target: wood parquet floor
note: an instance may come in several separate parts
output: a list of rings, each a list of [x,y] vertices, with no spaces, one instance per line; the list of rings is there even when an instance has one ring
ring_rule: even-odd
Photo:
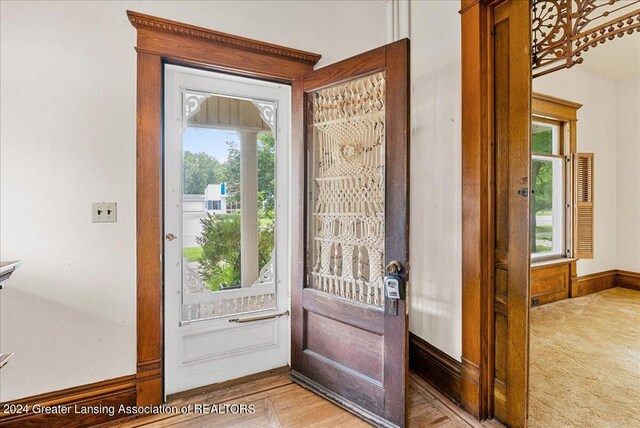
[[[167,404],[179,406],[198,403],[219,404],[253,404],[256,410],[251,414],[201,414],[195,413],[145,416],[109,424],[109,427],[129,428],[138,427],[152,428],[159,427],[193,428],[240,427],[322,427],[331,428],[340,427],[351,428],[366,427],[370,425],[340,407],[293,382],[283,370],[263,374],[257,378],[241,382],[229,383],[210,388],[205,388],[170,398]],[[494,422],[479,423],[415,374],[411,373],[409,387],[409,427],[464,428],[475,427],[502,426]]]

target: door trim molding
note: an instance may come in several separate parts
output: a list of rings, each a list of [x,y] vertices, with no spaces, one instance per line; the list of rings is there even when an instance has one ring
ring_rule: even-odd
[[[493,417],[493,406],[495,359],[495,310],[506,310],[506,305],[496,305],[494,280],[492,271],[496,261],[494,251],[495,237],[493,187],[495,171],[492,164],[494,108],[493,82],[495,76],[493,64],[493,22],[495,9],[507,0],[460,0],[462,61],[462,216],[462,345],[460,399],[462,408],[481,420]],[[510,296],[511,314],[529,306],[527,293]],[[509,395],[528,398],[528,390],[519,391],[512,389]],[[519,331],[520,326],[514,326],[512,334],[526,335],[527,325],[524,331]],[[528,31],[528,27],[524,26],[513,31]],[[521,75],[522,79],[529,79],[531,75]]]
[[[127,11],[127,15],[131,24],[138,30],[145,29],[160,32],[164,32],[170,35],[186,36],[222,45],[228,45],[236,49],[251,51],[258,53],[271,55],[275,57],[288,58],[297,61],[308,63],[313,66],[320,59],[320,55],[304,51],[281,46],[204,28],[147,15],[132,11]]]
[[[494,340],[493,336],[494,312],[494,290],[490,279],[493,257],[490,250],[492,239],[491,219],[493,214],[490,208],[490,146],[492,127],[492,91],[493,72],[491,68],[492,20],[493,10],[496,5],[487,1],[471,0],[461,0],[461,51],[462,77],[461,87],[462,99],[462,323],[462,346],[460,388],[460,404],[467,411],[480,420],[488,418],[493,414],[492,401],[494,361]]]
[[[140,406],[159,404],[163,402],[163,262],[163,175],[162,171],[163,145],[163,64],[170,63],[286,83],[312,70],[320,55],[142,14],[127,10],[128,19],[137,31],[137,75],[136,186],[137,329],[136,403]]]

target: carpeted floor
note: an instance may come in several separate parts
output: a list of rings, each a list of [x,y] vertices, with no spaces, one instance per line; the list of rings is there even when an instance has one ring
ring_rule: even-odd
[[[530,381],[529,424],[530,428],[583,427],[613,428],[640,427],[640,312],[640,292],[621,288],[614,288],[578,298],[564,300],[532,309],[530,316]]]

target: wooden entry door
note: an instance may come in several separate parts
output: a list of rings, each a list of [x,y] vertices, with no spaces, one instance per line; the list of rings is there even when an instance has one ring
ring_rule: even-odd
[[[405,39],[309,73],[293,82],[293,165],[292,214],[294,235],[300,236],[292,250],[292,374],[297,381],[379,426],[404,426],[406,411],[408,313],[405,300],[386,298],[384,282],[385,267],[395,260],[401,265],[400,275],[407,285],[409,204],[409,41]]]

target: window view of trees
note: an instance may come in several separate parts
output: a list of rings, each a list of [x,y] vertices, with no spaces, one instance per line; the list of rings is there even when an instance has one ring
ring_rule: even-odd
[[[242,206],[240,210],[229,210],[225,213],[214,214],[208,213],[200,221],[202,225],[202,235],[196,238],[199,247],[184,248],[184,254],[189,262],[198,262],[200,275],[208,288],[213,291],[240,286],[241,280],[240,250],[241,230],[241,216]],[[226,183],[227,207],[240,207],[240,150],[235,142],[227,141],[227,160],[222,162],[203,152],[199,153],[184,152],[184,194],[203,194],[208,184]],[[257,141],[258,195],[258,247],[259,269],[269,262],[270,254],[274,248],[275,206],[275,141],[272,135],[267,133],[259,133]]]
[[[554,252],[554,225],[557,221],[554,215],[554,209],[561,209],[561,207],[554,207],[554,191],[559,191],[553,186],[559,186],[562,193],[562,174],[558,177],[557,171],[558,165],[562,168],[562,159],[551,156],[558,153],[554,145],[552,130],[549,126],[548,130],[532,134],[531,144],[533,156],[531,164],[531,175],[533,191],[531,205],[531,254]],[[556,168],[556,176],[553,175]]]

